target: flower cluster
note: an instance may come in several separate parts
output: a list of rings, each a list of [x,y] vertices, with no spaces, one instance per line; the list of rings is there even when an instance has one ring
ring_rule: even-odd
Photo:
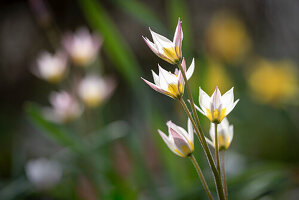
[[[152,43],[147,37],[143,37],[146,43],[155,54],[171,64],[175,64],[180,65],[183,71],[175,69],[174,73],[167,71],[158,65],[159,72],[158,76],[153,70],[152,72],[154,83],[152,83],[142,78],[149,86],[158,92],[166,95],[174,99],[179,99],[184,95],[185,82],[182,74],[185,73],[188,81],[191,77],[195,69],[194,58],[188,70],[186,70],[186,63],[184,58],[182,58],[182,49],[181,51],[183,37],[183,33],[180,18],[174,36],[173,42],[163,36],[156,33],[150,29],[153,40]],[[221,124],[222,120],[231,112],[238,102],[239,100],[234,101],[233,88],[231,89],[222,96],[217,86],[216,89],[210,98],[200,87],[199,89],[199,102],[200,108],[196,106],[197,109],[211,121],[211,130],[213,126],[213,123],[220,124],[219,133],[218,137],[226,138],[230,138],[229,144],[232,138],[227,135],[231,135],[232,128],[227,131],[223,131],[228,123],[226,118],[224,125]],[[160,135],[170,148],[175,152],[186,152],[186,145],[183,145],[176,146],[174,141],[174,131],[176,136],[181,136],[181,138],[185,138],[183,132],[176,132],[171,128],[169,128],[169,136],[167,137],[159,131]],[[167,125],[172,124],[172,126],[177,126],[168,121]],[[178,147],[174,151],[174,146]],[[187,155],[185,154],[179,153],[179,155]],[[193,150],[193,148],[189,148],[189,150]],[[184,139],[179,141],[185,141]],[[230,145],[224,145],[228,147]]]
[[[192,94],[188,82],[194,71],[195,67],[194,58],[188,70],[186,68],[186,63],[182,53],[182,47],[183,33],[180,19],[179,20],[174,35],[173,42],[163,36],[149,29],[153,39],[152,43],[148,38],[143,37],[146,43],[153,52],[158,56],[169,63],[179,67],[172,72],[168,72],[159,65],[158,66],[159,72],[157,75],[152,69],[154,84],[142,78],[151,88],[180,102],[188,115],[188,132],[181,127],[176,125],[170,121],[167,122],[168,130],[168,136],[159,129],[158,132],[171,151],[177,155],[183,157],[190,157],[199,175],[207,193],[210,199],[213,199],[199,167],[193,155],[194,149],[193,132],[195,131],[206,153],[207,154],[211,154],[206,144],[208,143],[215,149],[217,160],[217,171],[216,167],[212,168],[216,181],[217,188],[220,199],[224,199],[224,195],[222,189],[218,189],[223,187],[221,181],[221,176],[219,162],[218,151],[223,150],[227,150],[233,138],[233,126],[230,125],[226,117],[235,107],[239,100],[234,101],[233,87],[222,96],[217,86],[212,96],[207,95],[200,87],[199,90],[199,107],[194,104]],[[200,127],[196,109],[210,120],[211,124],[210,132],[211,140],[205,138]],[[190,112],[183,98],[185,86],[187,89],[193,114]],[[211,167],[215,165],[213,160],[209,160]]]
[[[67,72],[70,77],[72,82],[71,87],[67,89],[63,89],[59,92],[53,92],[50,96],[49,101],[50,99],[51,108],[44,108],[44,116],[49,120],[59,123],[66,123],[72,121],[80,116],[84,109],[83,103],[89,108],[94,108],[98,106],[111,96],[115,88],[115,82],[113,78],[109,77],[103,77],[92,72],[88,72],[88,66],[96,65],[96,60],[102,41],[100,37],[95,34],[91,34],[86,28],[79,28],[74,34],[70,33],[65,34],[62,40],[62,46],[65,47],[60,49],[54,54],[47,52],[42,52],[36,60],[36,66],[33,71],[36,76],[49,82],[58,84],[62,83],[63,79],[67,77]],[[81,76],[82,72],[80,72],[80,77],[70,67],[72,63],[75,66],[84,67],[84,76],[82,79]],[[61,84],[62,86],[67,84]]]

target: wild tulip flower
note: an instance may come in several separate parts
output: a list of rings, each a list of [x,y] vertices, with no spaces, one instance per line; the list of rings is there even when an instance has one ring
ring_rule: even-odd
[[[227,118],[224,118],[221,123],[217,125],[218,146],[218,149],[221,150],[227,150],[230,145],[233,138],[233,125],[229,125]],[[215,124],[213,123],[211,123],[210,132],[210,136],[212,140],[206,139],[209,144],[215,148]]]
[[[182,74],[180,70],[176,69],[174,74],[170,72],[167,71],[160,66],[158,64],[159,68],[159,75],[157,75],[153,70],[152,72],[154,80],[154,84],[142,78],[149,86],[158,92],[159,92],[168,96],[174,99],[178,99],[179,98],[183,95],[184,91],[185,83]],[[182,67],[186,74],[187,79],[190,79],[194,71],[195,66],[194,62],[194,58],[191,64],[187,71],[186,70],[186,66],[184,58],[182,62]]]
[[[39,77],[52,83],[54,83],[58,82],[65,76],[67,69],[67,57],[65,53],[59,50],[56,54],[52,55],[48,52],[45,52],[41,53],[37,59],[37,68],[36,70],[35,68],[33,73],[37,75]]]
[[[86,66],[93,62],[96,58],[96,56],[98,52],[102,42],[100,38],[97,35],[93,34],[93,35],[85,28],[80,28],[76,33],[72,34],[66,34],[64,37],[63,41],[63,45],[75,64],[79,66]]]
[[[79,84],[78,90],[78,94],[79,96],[85,104],[89,107],[95,107],[105,100],[110,97],[115,88],[115,83],[113,79],[109,78],[101,78],[95,75],[89,75],[83,79]]]
[[[199,90],[199,102],[200,108],[196,108],[203,114],[208,117],[209,120],[214,123],[218,123],[218,124],[231,112],[237,103],[238,103],[239,99],[235,101],[234,100],[233,88],[232,88],[223,95],[221,96],[220,90],[219,90],[217,86],[216,89],[211,97],[209,97],[200,87]]]
[[[50,98],[50,102],[52,106],[52,108],[47,108],[44,110],[44,114],[47,119],[58,123],[66,123],[75,119],[79,117],[82,113],[83,109],[82,107],[76,99],[70,94],[67,92],[63,91],[61,92],[55,92],[51,93]]]
[[[158,56],[168,62],[172,64],[177,64],[182,58],[182,49],[181,51],[183,37],[183,33],[181,25],[181,21],[179,18],[178,22],[174,36],[173,41],[171,41],[165,37],[149,29],[151,33],[153,39],[153,43],[147,38],[143,36],[143,38],[146,43],[153,52]]]
[[[193,140],[194,136],[193,129],[190,119],[188,119],[188,132],[184,129],[183,128],[176,125],[170,121],[167,122],[168,130],[169,134],[168,136],[160,130],[158,130],[158,131],[160,135],[171,151],[172,151],[179,156],[184,157],[190,156],[193,153],[194,149],[194,144]]]

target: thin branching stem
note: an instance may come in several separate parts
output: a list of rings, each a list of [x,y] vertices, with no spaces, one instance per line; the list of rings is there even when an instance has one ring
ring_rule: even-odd
[[[213,200],[213,198],[208,186],[205,179],[203,174],[196,159],[192,153],[189,157],[191,160],[194,166],[195,167],[199,177],[208,196],[210,200]]]
[[[188,107],[187,106],[182,98],[180,98],[180,101],[191,121],[195,130],[196,134],[199,139],[202,146],[207,157],[208,161],[213,173],[215,179],[218,195],[220,200],[225,200],[221,177],[217,170],[209,148],[205,139],[204,134],[201,128],[199,120],[194,104],[194,102],[191,91],[185,72],[182,68],[181,64],[177,64],[183,76],[184,81],[187,89],[188,96],[190,100],[191,107],[193,115],[196,121],[196,123],[195,123],[193,118],[189,111]]]

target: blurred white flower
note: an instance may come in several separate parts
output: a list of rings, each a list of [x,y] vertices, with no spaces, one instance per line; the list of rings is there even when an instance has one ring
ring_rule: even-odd
[[[83,108],[75,98],[67,92],[63,91],[61,92],[55,92],[51,93],[50,98],[50,102],[52,106],[52,108],[47,108],[44,110],[44,114],[47,119],[56,122],[61,123],[65,123],[73,120],[77,118],[82,114]]]
[[[234,101],[233,87],[223,95],[222,96],[217,86],[216,89],[210,98],[200,87],[199,90],[199,104],[201,108],[197,107],[198,110],[203,114],[208,117],[209,120],[214,123],[220,123],[233,109],[238,102],[239,100]]]
[[[218,146],[218,149],[221,150],[227,150],[230,145],[233,138],[233,125],[229,125],[227,118],[224,118],[221,123],[217,125]],[[209,144],[215,148],[215,124],[213,123],[211,123],[210,132],[210,136],[212,140],[206,139]]]
[[[158,131],[160,135],[171,151],[172,151],[176,154],[182,157],[186,157],[191,155],[193,153],[194,149],[194,138],[193,127],[191,123],[190,119],[188,119],[188,132],[184,129],[183,128],[176,125],[170,121],[167,122],[168,130],[169,134],[168,136],[160,130],[158,130]]]
[[[159,92],[168,96],[175,99],[182,97],[182,96],[184,92],[185,83],[181,71],[180,71],[176,69],[176,70],[174,74],[165,70],[159,65],[158,64],[159,70],[159,75],[157,75],[153,70],[152,72],[154,80],[154,84],[142,78],[149,86],[158,92]],[[189,80],[193,74],[195,65],[194,64],[194,59],[193,59],[191,64],[187,71],[186,72],[186,68],[185,59],[183,59],[181,64],[184,71],[185,71],[187,79]]]
[[[178,23],[175,32],[174,36],[173,41],[171,41],[163,36],[159,34],[156,33],[150,29],[149,29],[151,33],[153,39],[152,43],[148,38],[144,37],[143,38],[146,43],[153,52],[158,56],[168,62],[172,64],[175,64],[179,62],[182,58],[182,49],[181,51],[183,37],[183,33],[181,25],[181,21],[179,18]]]
[[[26,174],[30,182],[34,185],[39,189],[48,189],[55,185],[56,184],[61,180],[63,170],[59,163],[55,161],[46,159],[47,158],[43,158],[39,159],[28,161],[25,168]]]
[[[67,55],[62,51],[58,51],[56,54],[52,55],[48,52],[42,52],[37,59],[36,63],[37,65],[37,69],[34,69],[34,74],[43,79],[53,83],[59,82],[65,75],[67,71]]]
[[[101,78],[95,75],[89,75],[83,79],[79,84],[78,90],[78,94],[79,96],[85,104],[89,107],[95,107],[102,103],[105,100],[110,97],[115,88],[115,81],[111,78]]]
[[[75,64],[79,66],[86,66],[93,62],[96,58],[97,54],[102,42],[100,38],[95,34],[90,34],[90,32],[85,28],[81,28],[76,31],[76,33],[72,34],[69,33],[64,36],[63,40],[63,44],[65,48]]]

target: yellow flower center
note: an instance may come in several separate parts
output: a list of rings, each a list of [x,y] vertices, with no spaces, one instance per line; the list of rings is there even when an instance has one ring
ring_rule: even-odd
[[[184,93],[184,85],[181,83],[180,82],[179,86],[176,84],[169,84],[168,87],[167,91],[171,94],[170,95],[174,97],[175,98],[176,98],[180,96]]]
[[[58,83],[63,77],[63,73],[58,73],[54,75],[48,77],[47,80],[51,83]]]
[[[177,63],[180,59],[177,54],[176,52],[178,52],[172,47],[168,47],[170,48],[163,48],[164,54],[164,56],[168,59],[173,63]]]
[[[224,150],[228,149],[229,145],[229,138],[224,136],[225,135],[221,134],[219,135],[218,136],[218,146],[219,144],[218,149],[220,150],[224,149]]]
[[[211,122],[215,123],[219,123],[225,118],[226,114],[226,108],[224,108],[224,110],[223,108],[219,114],[219,110],[217,109],[214,110],[212,114],[210,110],[211,109],[206,109],[207,116],[210,120]]]
[[[176,151],[180,156],[185,157],[191,154],[192,152],[188,146],[184,145],[183,144],[180,148],[180,152],[178,149],[175,149],[175,153]]]

